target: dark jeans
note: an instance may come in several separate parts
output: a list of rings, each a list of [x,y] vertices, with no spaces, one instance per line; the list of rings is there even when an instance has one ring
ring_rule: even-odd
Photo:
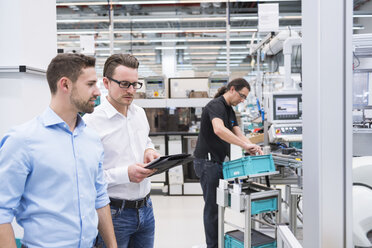
[[[216,190],[219,184],[219,179],[223,179],[222,167],[221,163],[209,161],[204,159],[194,159],[194,167],[196,174],[200,179],[201,186],[203,191],[203,197],[205,202],[204,211],[203,218],[204,216],[204,227],[206,239],[207,247],[210,248],[218,248],[218,206],[216,202]]]
[[[146,205],[138,209],[132,208],[118,208],[110,205],[116,240],[117,240],[118,248],[150,248],[154,247],[154,242],[155,222],[154,218],[151,198],[149,198],[146,203]],[[96,246],[97,248],[105,247],[102,237],[99,234]]]

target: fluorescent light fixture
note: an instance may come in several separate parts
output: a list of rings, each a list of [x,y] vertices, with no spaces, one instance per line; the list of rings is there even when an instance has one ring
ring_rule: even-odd
[[[204,56],[206,55],[202,56],[192,57],[186,56],[185,55],[184,60],[190,60],[194,61],[203,60],[211,60],[211,59],[215,61],[217,60],[217,56]]]
[[[237,63],[239,64],[243,61],[241,60],[230,60],[230,64],[231,62],[232,64]],[[217,64],[224,63],[226,64],[227,62],[226,58],[225,60],[219,60],[215,61]]]
[[[100,48],[102,47],[98,47],[94,49],[96,50],[94,51],[110,51],[110,49],[111,48],[107,47],[108,48],[104,47]],[[112,49],[118,51],[119,50],[123,50],[120,48],[114,48]]]
[[[226,67],[227,66],[226,62],[225,64],[216,64],[216,67]],[[230,64],[230,66],[234,66],[235,67],[240,65],[238,64]]]
[[[353,30],[362,30],[366,28],[363,26],[355,26],[354,25]]]
[[[249,50],[244,50],[246,51],[230,51],[230,54],[249,54]],[[225,55],[228,53],[224,52],[220,52],[221,55]]]
[[[211,50],[215,50],[223,48],[224,47],[218,46],[189,46],[189,49],[199,50],[198,49],[202,50],[206,49]]]
[[[108,18],[102,19],[103,18],[91,19],[58,19],[58,15],[57,18],[56,22],[57,24],[62,23],[70,24],[79,23],[103,23],[101,22],[109,23],[109,19]]]
[[[279,16],[279,20],[301,20],[302,18],[302,16],[300,15],[292,15],[294,16],[290,15],[285,15],[287,16]]]
[[[61,35],[66,34],[95,34],[105,32],[103,31],[86,31],[80,30],[82,31],[57,31],[57,34]],[[106,32],[108,32],[107,30]]]
[[[214,22],[219,21],[226,21],[226,17],[224,16],[215,17],[211,16],[207,17],[189,17],[185,16],[177,17],[146,17],[130,16],[129,18],[117,17],[115,16],[113,20],[114,23],[135,23],[158,22],[191,22],[195,21],[199,22],[214,21]],[[57,23],[67,23],[71,24],[78,23],[108,23],[110,22],[108,18],[104,18],[98,17],[90,19],[77,18],[75,19],[64,19],[63,17],[57,16]],[[230,19],[232,21],[254,20],[258,20],[258,16],[231,16]],[[284,20],[301,20],[303,16],[299,15],[285,15],[283,16],[279,16],[279,19]],[[361,14],[359,15],[353,15],[359,17],[371,17],[371,14]]]
[[[101,54],[96,54],[97,57],[108,57],[112,55],[108,53],[103,53]]]
[[[230,59],[244,59],[247,57],[245,56],[230,56]],[[219,56],[221,57],[217,57],[217,59],[226,59],[226,56]]]
[[[134,56],[154,56],[157,54],[155,53],[147,53],[141,52],[143,53],[133,53]]]
[[[155,47],[156,50],[177,50],[188,49],[188,47],[186,46],[173,46],[171,47],[161,46],[159,47]]]
[[[118,5],[135,5],[140,4],[138,5],[155,4],[179,4],[194,3],[211,2],[211,0],[163,0],[159,1],[155,0],[150,0],[146,1],[123,1],[113,2],[113,4]],[[88,5],[86,6],[95,5],[108,5],[108,3],[104,1],[96,2],[92,1],[90,2],[86,1],[88,2],[71,2],[67,3],[63,2],[60,2],[55,5],[60,6],[75,6]],[[297,2],[301,0],[260,0],[260,2],[280,2],[284,1],[289,2]],[[256,4],[257,0],[230,0],[230,2],[252,2]],[[226,0],[215,0],[212,2],[221,2],[225,4]]]
[[[217,55],[220,53],[218,52],[187,52],[189,53],[184,53],[184,55]]]
[[[162,42],[185,42],[188,40],[184,38],[180,38],[182,39],[151,39],[147,41],[151,43]]]

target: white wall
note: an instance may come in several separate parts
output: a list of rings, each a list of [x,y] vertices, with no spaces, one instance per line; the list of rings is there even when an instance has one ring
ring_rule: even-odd
[[[1,117],[0,128],[0,138],[11,127],[22,123],[34,117],[39,114],[48,106],[50,98],[49,88],[46,79],[45,74],[36,74],[25,72],[17,72],[17,68],[22,65],[39,69],[46,70],[50,61],[57,53],[56,0],[0,0],[0,32],[1,36],[0,41],[0,113]],[[13,225],[16,238],[23,238],[23,230],[13,221]],[[10,67],[14,68],[14,72],[6,72],[3,67]]]
[[[56,7],[56,0],[13,0],[9,1],[3,0],[0,3],[0,32],[1,36],[0,43],[0,66],[12,66],[25,65],[45,70],[50,61],[57,54],[57,46]]]
[[[0,132],[0,137],[2,137],[9,128],[27,121],[39,114],[48,106],[50,99],[50,93],[47,82],[44,75],[38,75],[27,73],[0,73],[0,111],[1,115]]]

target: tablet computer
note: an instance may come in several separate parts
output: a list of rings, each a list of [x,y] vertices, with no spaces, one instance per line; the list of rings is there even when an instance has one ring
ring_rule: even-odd
[[[194,157],[190,154],[173,154],[175,155],[170,155],[162,156],[152,161],[145,166],[145,168],[150,169],[157,169],[157,171],[153,174],[150,176],[155,175],[161,173],[168,170],[173,167],[180,165],[186,164],[192,161],[193,161]]]

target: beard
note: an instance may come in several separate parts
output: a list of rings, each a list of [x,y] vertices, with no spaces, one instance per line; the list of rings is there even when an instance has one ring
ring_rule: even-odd
[[[71,103],[77,108],[79,112],[88,113],[92,113],[94,110],[94,103],[93,105],[90,101],[97,99],[95,98],[97,97],[93,97],[86,101],[81,98],[77,92],[75,88],[73,88],[70,98]]]

